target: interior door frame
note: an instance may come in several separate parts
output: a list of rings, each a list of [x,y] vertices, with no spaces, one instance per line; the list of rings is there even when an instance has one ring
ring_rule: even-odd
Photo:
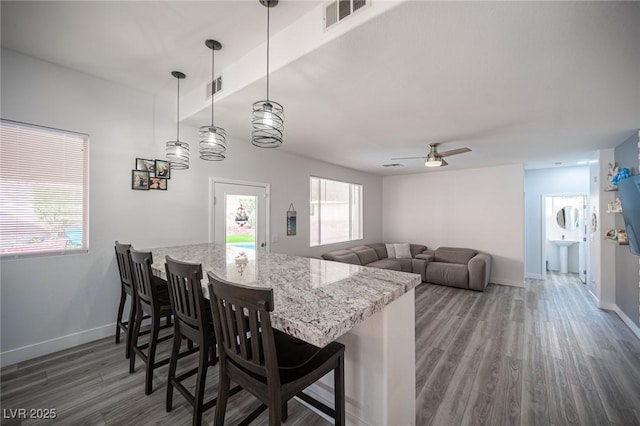
[[[214,224],[215,218],[215,183],[226,184],[230,184],[244,186],[260,187],[265,189],[265,237],[267,244],[266,251],[270,251],[271,242],[270,233],[270,184],[265,183],[216,177],[209,177],[209,197],[208,206],[209,210],[208,231],[208,239],[209,243],[214,243],[215,239],[215,228]]]
[[[542,279],[546,280],[546,225],[545,221],[546,209],[545,211],[547,197],[583,197],[584,206],[583,210],[585,217],[583,217],[583,223],[580,224],[581,227],[588,226],[589,217],[589,206],[590,198],[588,194],[577,192],[575,193],[545,193],[541,194],[541,231],[540,240],[541,248],[541,267]],[[585,275],[585,282],[582,284],[588,284],[591,271],[590,259],[589,255],[590,251],[590,242],[588,236],[588,228],[583,236],[584,263],[586,272]]]

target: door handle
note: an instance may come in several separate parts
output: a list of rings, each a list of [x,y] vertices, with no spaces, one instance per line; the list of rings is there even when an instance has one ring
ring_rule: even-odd
[[[263,242],[263,244],[262,242],[260,246],[262,247],[266,247],[266,243]]]

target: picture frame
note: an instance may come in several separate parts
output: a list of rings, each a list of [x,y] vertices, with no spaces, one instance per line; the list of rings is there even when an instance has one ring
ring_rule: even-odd
[[[160,178],[169,179],[170,179],[171,169],[171,164],[169,161],[161,160],[157,160],[156,158],[155,162],[154,167],[155,176]]]
[[[150,177],[149,180],[149,189],[152,190],[167,190],[167,180],[169,179],[164,178],[154,177]]]
[[[132,170],[132,177],[131,182],[132,190],[149,190],[149,178],[150,180],[149,172],[144,170]]]
[[[294,208],[292,203],[291,202],[289,210],[285,213],[287,213],[287,236],[295,236],[297,232],[297,214]]]
[[[150,159],[136,158],[136,162],[135,169],[141,171],[148,171],[150,177],[155,175],[155,161]]]

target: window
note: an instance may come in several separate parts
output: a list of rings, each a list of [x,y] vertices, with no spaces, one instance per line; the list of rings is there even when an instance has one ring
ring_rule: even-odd
[[[81,134],[0,119],[0,253],[3,257],[44,254],[58,254],[70,252],[86,251],[88,247],[88,136]]]
[[[316,246],[354,240],[362,239],[363,235],[362,226],[362,199],[363,189],[362,185],[343,182],[315,177],[310,177],[310,246]]]

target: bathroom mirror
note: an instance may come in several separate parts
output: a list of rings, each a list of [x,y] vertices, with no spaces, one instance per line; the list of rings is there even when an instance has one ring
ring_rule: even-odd
[[[557,222],[560,227],[565,230],[570,231],[577,230],[579,227],[579,212],[577,208],[570,206],[566,206],[558,210],[556,217]]]

